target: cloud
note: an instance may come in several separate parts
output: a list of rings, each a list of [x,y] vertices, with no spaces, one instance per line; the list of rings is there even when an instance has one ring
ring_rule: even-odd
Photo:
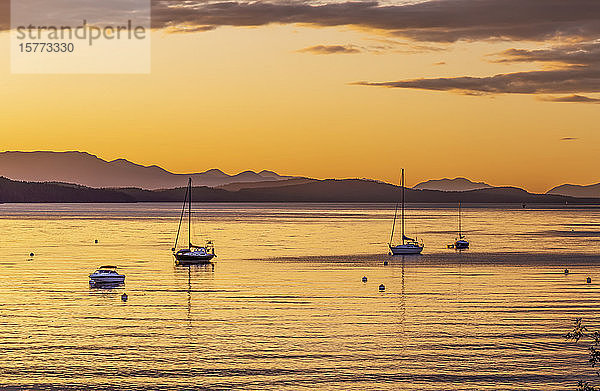
[[[154,0],[152,11],[154,27],[163,28],[177,25],[220,26],[261,26],[271,24],[305,24],[317,26],[352,26],[382,31],[418,41],[441,42],[453,42],[459,40],[478,40],[494,38],[517,40],[536,40],[541,41],[553,38],[591,39],[600,35],[600,2],[595,0],[435,0],[391,5],[373,1],[359,2],[353,1],[308,3],[308,1],[292,0],[267,2],[263,1],[224,1]]]
[[[395,88],[407,88],[455,92],[472,95],[487,94],[566,94],[567,97],[549,98],[557,102],[592,102],[573,96],[600,92],[600,0],[430,0],[396,3],[372,1],[326,0],[313,1],[309,0],[152,0],[152,24],[154,28],[177,32],[195,32],[211,30],[220,26],[263,26],[271,24],[295,24],[319,27],[336,27],[347,26],[370,31],[382,37],[409,39],[414,46],[432,47],[432,43],[439,46],[461,40],[474,41],[497,39],[516,41],[555,42],[555,47],[532,50],[514,48],[497,54],[497,62],[514,63],[520,62],[543,63],[543,68],[525,72],[505,73],[483,77],[459,76],[376,82],[367,81],[354,84]],[[383,51],[388,49],[362,48],[333,45],[320,45],[302,50],[311,53],[354,53],[358,51]],[[6,28],[8,17],[8,0],[0,0],[0,28]],[[556,45],[557,42],[570,42],[565,45]]]
[[[510,49],[497,54],[497,55],[503,57],[493,62],[549,62],[567,65],[600,65],[600,41],[592,42],[581,42],[544,49],[531,50],[519,49]]]
[[[350,45],[346,46],[338,45],[317,45],[298,50],[300,52],[316,54],[354,54],[362,52],[357,48]]]
[[[473,40],[498,39],[543,41],[555,38],[588,41],[600,36],[600,1],[596,0],[429,0],[406,3],[396,3],[368,1],[330,0],[314,2],[307,0],[236,1],[232,0],[152,0],[152,26],[159,29],[186,26],[187,31],[203,31],[220,26],[262,26],[270,24],[300,24],[324,27],[348,26],[379,31],[387,34],[423,42],[454,42],[458,40]],[[6,29],[9,23],[9,0],[0,0],[0,28]]]
[[[378,82],[359,82],[354,84],[369,86],[418,89],[455,92],[472,95],[491,94],[571,94],[563,97],[547,97],[541,99],[554,102],[598,103],[599,99],[584,96],[580,93],[600,93],[600,42],[596,41],[574,43],[542,49],[531,50],[525,49],[510,49],[494,55],[501,57],[493,62],[540,62],[553,65],[546,69],[521,72],[499,74],[485,77],[473,77],[467,76],[419,79]]]
[[[447,44],[460,40],[473,41],[496,39],[517,41],[566,42],[571,44],[536,50],[512,49],[497,54],[497,62],[515,63],[519,62],[544,63],[546,68],[527,72],[504,73],[485,77],[466,76],[375,82],[366,81],[353,84],[394,88],[406,88],[456,92],[469,95],[498,94],[566,94],[570,96],[600,92],[600,42],[596,41],[600,34],[600,0],[428,0],[417,2],[393,4],[374,1],[344,1],[326,0],[313,3],[301,0],[261,1],[228,1],[154,0],[153,7],[154,26],[158,28],[180,25],[221,26],[261,26],[271,24],[300,24],[321,27],[348,26],[364,29],[389,37],[409,39],[413,45]],[[313,54],[348,53],[347,47],[320,45],[302,50]],[[580,98],[558,97],[552,101],[585,101]],[[368,48],[352,48],[361,51],[373,51]]]
[[[0,0],[0,31],[4,31],[9,29],[10,27],[10,0]]]
[[[570,93],[574,91],[583,92],[600,92],[600,69],[593,69],[585,67],[578,68],[544,71],[521,72],[502,74],[486,77],[464,77],[415,79],[386,82],[359,82],[354,84],[369,86],[418,89],[442,91],[452,91],[464,93],[475,93],[498,94],[506,93],[529,94],[544,93],[549,94]]]
[[[545,97],[541,100],[552,102],[559,102],[580,103],[600,103],[600,98],[593,98],[585,96],[579,95],[568,95],[570,96],[554,97]]]
[[[214,30],[218,27],[214,26],[185,26],[177,25],[179,26],[175,26],[166,28],[166,31],[170,33],[184,33],[205,32]]]
[[[19,0],[15,1],[7,0],[0,0],[0,29],[5,30],[11,27],[11,14],[13,27],[20,26],[80,26],[85,19],[90,24],[122,24],[131,19],[133,25],[151,26],[151,13],[150,4],[140,0],[105,0],[101,1],[93,0]]]

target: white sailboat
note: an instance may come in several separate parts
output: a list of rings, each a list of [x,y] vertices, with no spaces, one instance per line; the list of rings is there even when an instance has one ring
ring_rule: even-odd
[[[461,203],[459,202],[458,218],[459,223],[458,228],[458,237],[455,241],[454,246],[455,249],[468,249],[469,247],[469,243],[465,236],[462,233],[461,212]]]
[[[396,205],[393,224],[391,234],[389,245],[389,248],[392,255],[401,255],[420,254],[424,248],[424,244],[416,239],[409,238],[405,234],[405,225],[404,220],[405,216],[405,201],[404,192],[405,188],[404,179],[404,169],[402,169],[401,180],[401,234],[402,240],[401,244],[394,245],[393,243],[396,220],[397,220],[398,202]]]
[[[201,246],[193,245],[191,241],[191,231],[192,189],[191,178],[189,178],[188,185],[184,201],[175,244],[172,249],[177,265],[189,265],[210,264],[212,259],[216,256],[214,252],[214,247],[212,241],[207,241],[206,246]],[[179,236],[184,215],[185,214],[186,202],[188,203],[188,248],[181,249],[176,251]]]

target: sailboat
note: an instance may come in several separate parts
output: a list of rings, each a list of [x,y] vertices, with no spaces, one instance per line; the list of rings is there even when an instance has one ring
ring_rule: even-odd
[[[468,241],[462,233],[461,214],[461,204],[459,201],[458,216],[458,223],[459,221],[458,230],[458,237],[455,241],[454,246],[455,249],[465,249],[469,248],[469,243]]]
[[[214,246],[212,241],[207,241],[205,246],[201,246],[193,245],[191,241],[191,226],[192,204],[192,182],[190,177],[184,200],[177,233],[175,244],[172,249],[177,265],[189,265],[210,264],[212,259],[216,256],[214,252]],[[182,224],[185,214],[186,202],[188,206],[188,247],[180,250],[176,251]]]
[[[394,234],[397,217],[398,207],[398,202],[396,205],[393,224],[391,234],[389,245],[389,248],[392,255],[399,255],[420,254],[424,248],[424,244],[419,242],[415,239],[410,238],[405,235],[405,225],[404,221],[405,217],[405,199],[404,194],[405,190],[404,177],[404,169],[402,169],[401,176],[401,227],[402,243],[397,245],[393,245]]]

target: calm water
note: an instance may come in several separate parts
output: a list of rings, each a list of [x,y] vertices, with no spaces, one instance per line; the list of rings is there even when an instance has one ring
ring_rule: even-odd
[[[0,204],[0,387],[19,389],[250,389],[286,389],[517,390],[574,390],[578,378],[595,379],[594,373],[587,365],[586,345],[566,342],[563,337],[577,315],[600,327],[600,209],[552,208],[463,208],[463,223],[473,249],[460,253],[444,248],[454,240],[457,221],[455,208],[409,208],[408,233],[425,239],[424,256],[397,258],[386,256],[392,212],[389,205],[197,205],[195,237],[214,239],[218,255],[216,267],[176,268],[170,252],[179,214],[178,204],[88,205],[24,205]],[[90,290],[87,275],[101,264],[116,264],[127,276],[126,287],[112,290]],[[123,292],[129,293],[129,302],[119,300]],[[388,288],[383,294],[377,291],[381,282]],[[585,277],[592,276],[592,284],[585,284]]]

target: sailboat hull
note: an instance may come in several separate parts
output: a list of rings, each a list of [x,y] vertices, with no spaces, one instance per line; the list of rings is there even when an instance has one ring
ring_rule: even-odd
[[[176,261],[176,265],[189,265],[210,264],[215,255],[211,253],[200,252],[196,251],[188,252],[181,252],[181,251],[174,254]]]
[[[458,249],[468,249],[469,247],[469,242],[465,240],[457,240],[454,245],[455,248]]]
[[[414,255],[419,254],[423,251],[423,246],[420,246],[412,244],[406,244],[402,245],[394,246],[389,246],[392,255]]]

